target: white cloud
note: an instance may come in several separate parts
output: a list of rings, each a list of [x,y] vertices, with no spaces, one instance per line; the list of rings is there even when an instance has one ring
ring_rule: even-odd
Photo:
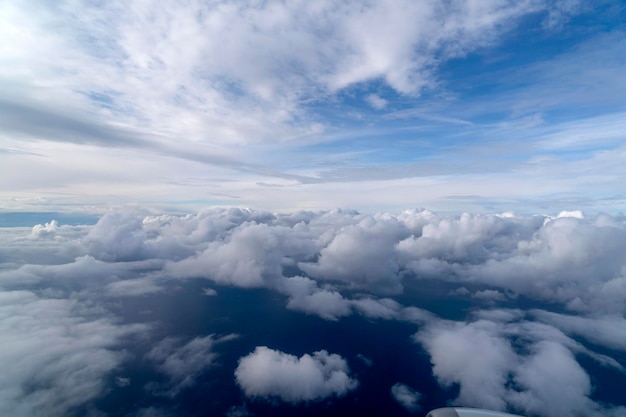
[[[1,198],[8,200],[16,193],[26,200],[40,193],[66,205],[72,193],[88,197],[90,203],[126,203],[139,200],[154,205],[198,199],[227,204],[269,203],[287,198],[291,193],[282,193],[278,199],[258,196],[267,191],[257,183],[270,177],[283,181],[295,193],[287,207],[315,206],[323,188],[323,203],[316,206],[327,207],[335,192],[332,186],[300,187],[304,183],[319,182],[328,170],[324,165],[311,163],[309,148],[305,155],[301,147],[314,142],[336,140],[334,125],[310,103],[333,104],[354,87],[364,90],[365,99],[378,110],[398,96],[404,105],[426,91],[448,95],[445,76],[437,70],[446,62],[500,43],[526,17],[540,13],[558,21],[579,11],[570,1],[501,1],[497,0],[426,3],[407,0],[354,3],[254,1],[187,1],[184,5],[135,0],[95,4],[71,1],[3,4],[0,11],[4,24],[0,34],[7,44],[0,59],[1,100],[0,127],[11,151],[2,156],[4,168],[19,175],[0,179]],[[465,184],[432,190],[438,199],[466,188]],[[377,205],[384,199],[355,190],[349,195]],[[372,83],[389,91],[384,98],[369,91]],[[394,176],[413,177],[414,173],[393,165]],[[453,117],[432,116],[432,120],[459,121]],[[40,146],[40,141],[56,142]]]
[[[313,355],[305,354],[299,358],[283,352],[260,346],[248,355],[240,359],[235,375],[237,382],[248,397],[263,398],[277,398],[286,402],[295,403],[320,400],[332,396],[342,396],[357,387],[358,382],[349,376],[349,370],[346,361],[340,356],[336,354],[330,354],[324,350],[313,353]]]
[[[384,109],[388,104],[388,101],[376,94],[369,94],[365,99],[367,103],[375,109],[380,110]]]
[[[589,376],[577,362],[571,352],[559,343],[544,341],[536,344],[530,357],[526,358],[516,372],[515,381],[522,387],[521,392],[511,393],[511,402],[528,413],[539,414],[549,417],[562,417],[576,415],[593,415],[595,406],[588,397],[591,392],[591,384]]]
[[[367,217],[355,224],[342,227],[327,246],[321,249],[319,258],[316,263],[300,263],[299,267],[306,273],[315,278],[327,280],[338,280],[343,281],[356,288],[367,288],[374,291],[391,293],[401,291],[402,287],[398,273],[399,268],[395,259],[394,246],[399,240],[408,234],[408,230],[394,218],[385,218]]]
[[[499,330],[496,323],[487,321],[479,321],[466,325],[453,323],[432,327],[418,333],[416,337],[429,353],[433,364],[433,373],[445,388],[459,383],[460,391],[455,403],[502,411],[506,409],[506,396],[507,376],[517,365],[518,358],[509,343],[503,338],[499,336]]]
[[[197,257],[190,257],[177,263],[171,263],[168,267],[169,272],[180,276],[199,277],[206,277],[219,283],[225,283],[245,287],[261,287],[265,285],[269,286],[282,276],[282,262],[285,257],[306,256],[314,252],[315,248],[309,236],[305,233],[299,233],[295,230],[280,226],[272,226],[265,224],[243,223],[230,233],[225,241],[216,241],[209,243],[208,247]]]
[[[578,336],[582,336],[589,341],[617,350],[626,351],[626,319],[621,316],[612,315],[591,317],[584,317],[560,314],[539,310],[531,311],[537,318],[562,330],[563,332]]]
[[[133,334],[145,331],[147,327],[140,325],[118,325],[111,318],[95,314],[74,300],[54,298],[41,298],[29,291],[1,291],[0,296],[0,332],[2,343],[0,351],[0,365],[3,371],[0,377],[0,414],[15,416],[66,416],[79,406],[87,404],[104,393],[107,387],[107,376],[122,364],[126,354],[119,347]]]
[[[393,397],[399,404],[410,412],[414,412],[421,409],[419,402],[421,398],[421,394],[405,384],[401,383],[395,383],[391,388],[391,393]]]
[[[22,283],[62,282],[67,289],[105,284],[110,295],[138,295],[161,291],[164,283],[173,278],[206,278],[217,283],[242,287],[265,287],[287,295],[290,308],[332,319],[350,314],[353,308],[364,313],[368,300],[352,301],[346,297],[346,291],[358,290],[367,294],[394,294],[403,292],[403,281],[418,279],[449,280],[466,288],[479,283],[480,289],[472,289],[474,297],[490,298],[495,304],[520,294],[536,299],[557,302],[573,312],[619,315],[624,312],[623,300],[626,295],[626,263],[618,254],[626,242],[626,226],[620,216],[519,216],[479,215],[441,216],[422,210],[364,215],[349,211],[307,212],[281,214],[235,209],[214,209],[187,216],[147,216],[137,213],[108,213],[94,226],[57,226],[53,239],[31,239],[29,235],[6,235],[11,243],[0,247],[0,257],[18,263],[0,272],[0,283],[18,288]],[[38,259],[54,265],[36,265]]]
[[[399,318],[403,307],[397,302],[388,298],[379,299],[369,298],[370,297],[352,300],[352,304],[356,310],[365,316],[371,318],[394,319]]]
[[[46,237],[50,236],[55,234],[56,230],[58,227],[58,223],[56,220],[52,220],[52,221],[43,225],[39,224],[33,227],[31,234],[31,236],[35,238]]]
[[[402,320],[420,326],[416,338],[431,356],[434,374],[443,387],[459,386],[458,403],[531,414],[544,407],[546,417],[561,417],[572,410],[565,405],[547,406],[543,382],[569,388],[549,396],[580,407],[585,416],[619,416],[620,408],[595,403],[584,361],[576,361],[581,354],[611,372],[624,372],[617,352],[625,351],[624,300],[626,293],[626,263],[622,255],[626,240],[624,216],[597,215],[565,216],[438,215],[424,210],[368,215],[350,211],[271,213],[246,209],[213,209],[190,215],[146,215],[138,212],[108,213],[94,226],[56,226],[53,235],[33,238],[31,228],[0,229],[0,293],[1,361],[6,373],[0,379],[1,404],[6,415],[33,415],[29,404],[43,405],[54,415],[62,415],[101,396],[122,363],[127,336],[147,328],[118,324],[106,308],[129,300],[120,297],[148,294],[181,284],[181,280],[201,278],[224,285],[265,288],[283,295],[286,308],[334,321],[355,313],[384,325],[383,320]],[[246,395],[296,403],[343,395],[357,386],[344,358],[323,351],[299,357],[261,347],[239,361],[236,377]],[[147,361],[166,377],[168,382],[152,386],[157,394],[174,396],[215,363],[215,343],[224,339],[204,336],[189,340],[168,336],[152,348]],[[473,295],[476,308],[464,322],[448,322],[421,308],[399,304],[414,291],[429,290],[431,286],[443,289],[466,288],[456,295]],[[570,311],[566,314],[541,310],[499,309],[493,307],[518,295]],[[34,400],[17,404],[23,395]],[[398,292],[381,298],[381,293]]]
[[[623,408],[591,401],[592,391],[590,377],[576,359],[575,355],[580,353],[588,355],[603,365],[623,371],[623,367],[615,360],[593,352],[549,325],[524,320],[519,311],[479,311],[480,319],[472,322],[450,322],[442,320],[432,320],[414,336],[430,353],[434,375],[443,387],[459,386],[459,394],[453,403],[461,405],[479,407],[503,411],[509,410],[522,415],[528,414],[548,417],[585,416],[607,416],[618,415]]]

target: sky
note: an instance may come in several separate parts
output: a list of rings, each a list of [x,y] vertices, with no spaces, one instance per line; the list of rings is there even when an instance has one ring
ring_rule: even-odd
[[[117,0],[0,1],[0,415],[20,417],[152,417],[423,416],[431,409],[448,406],[478,407],[529,417],[626,417],[626,227],[624,181],[626,173],[626,2],[615,0],[435,0],[325,1]]]
[[[443,212],[512,212],[558,214],[562,209],[617,213],[623,210],[625,80],[624,61],[626,12],[622,1],[585,2],[574,0],[365,1],[361,2],[321,1],[65,1],[5,1],[0,4],[0,198],[3,211],[105,212],[107,208],[132,206],[167,212],[188,212],[215,205],[259,208],[272,211],[347,208],[370,212],[422,207]]]

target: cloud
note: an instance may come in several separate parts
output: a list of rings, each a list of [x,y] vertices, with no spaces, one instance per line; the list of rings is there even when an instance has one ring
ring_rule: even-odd
[[[121,365],[126,356],[121,347],[129,337],[147,330],[145,325],[119,325],[112,319],[82,306],[75,300],[59,298],[42,298],[30,291],[0,291],[0,330],[2,341],[0,353],[0,365],[3,370],[0,380],[0,414],[15,416],[66,416],[78,407],[89,403],[104,393],[107,388],[107,376]]]
[[[531,312],[535,317],[562,330],[563,332],[582,337],[591,342],[617,350],[626,351],[626,319],[621,316],[610,315],[595,317],[584,317],[560,314],[546,311],[537,310]]]
[[[384,109],[388,104],[388,101],[378,95],[374,94],[369,94],[365,99],[367,103],[375,109],[380,110]]]
[[[345,281],[349,286],[356,288],[366,288],[370,290],[389,293],[400,292],[402,288],[398,272],[399,268],[395,259],[394,246],[400,239],[408,235],[408,230],[394,218],[374,217],[367,216],[356,224],[344,226],[335,235],[328,245],[321,250],[317,263],[300,263],[298,267],[311,276],[318,279]]]
[[[478,291],[473,294],[472,293],[472,297],[486,301],[502,301],[506,300],[506,295],[496,290],[484,290],[482,291]]]
[[[512,394],[511,402],[523,409],[528,413],[544,415],[548,417],[561,417],[575,415],[592,415],[595,407],[588,397],[591,392],[591,384],[589,376],[577,362],[571,352],[561,345],[555,342],[542,341],[536,344],[530,357],[526,358],[516,373],[515,380],[521,387],[521,392],[516,392]]]
[[[576,359],[576,355],[580,353],[588,355],[599,363],[623,371],[623,366],[613,359],[593,352],[550,325],[524,320],[524,314],[519,311],[489,310],[478,312],[478,320],[467,322],[454,322],[434,319],[415,335],[415,340],[422,344],[430,355],[433,366],[433,373],[441,385],[447,388],[459,386],[459,393],[454,404],[548,417],[564,417],[573,415],[598,416],[619,415],[621,407],[594,402],[591,398],[592,390],[590,377]]]
[[[437,220],[425,226],[421,236],[412,236],[398,244],[405,266],[419,277],[444,277],[462,283],[479,283],[544,300],[557,301],[573,311],[585,311],[622,312],[624,307],[617,299],[622,296],[624,262],[615,254],[626,241],[626,230],[623,223],[603,214],[593,218],[559,217],[554,219],[540,216],[525,218],[499,218],[494,216],[472,219],[464,215],[459,218]]]
[[[295,356],[259,345],[253,352],[239,360],[239,364],[235,372],[236,381],[247,396],[261,398],[277,398],[285,402],[296,403],[319,400],[333,396],[343,396],[358,386],[357,380],[350,377],[347,363],[342,357],[336,354],[330,354],[324,350],[314,352],[313,355],[305,354],[299,358]]]
[[[216,344],[231,340],[238,336],[233,334],[216,338],[212,335],[195,338],[186,343],[182,343],[178,339],[169,337],[162,340],[146,354],[146,358],[154,362],[158,370],[169,377],[169,383],[164,387],[157,388],[156,393],[172,397],[176,396],[181,390],[191,387],[199,375],[214,365],[217,355],[213,350]]]
[[[46,237],[54,235],[58,227],[58,223],[56,220],[52,220],[52,221],[43,225],[39,224],[34,226],[30,235],[34,238]]]
[[[393,397],[399,404],[410,412],[414,412],[421,409],[419,403],[421,396],[421,394],[405,384],[401,383],[395,383],[391,388],[391,393]]]
[[[217,291],[215,289],[211,288],[203,288],[202,291],[203,294],[207,296],[215,296],[217,295]]]
[[[305,233],[299,233],[286,227],[252,223],[243,223],[230,233],[225,242],[219,241],[211,242],[205,250],[198,256],[185,259],[177,263],[170,264],[168,270],[173,274],[181,276],[192,276],[206,277],[219,283],[231,284],[243,287],[261,287],[272,283],[282,276],[282,262],[284,257],[306,256],[315,251],[313,243]]]
[[[574,211],[556,216],[472,215],[468,214],[443,216],[424,210],[366,215],[348,211],[308,212],[273,214],[261,211],[234,209],[213,209],[187,216],[149,216],[135,212],[114,212],[104,215],[95,226],[55,226],[53,240],[13,236],[11,245],[0,246],[0,256],[22,264],[9,271],[0,271],[0,283],[48,282],[52,277],[70,288],[90,283],[95,286],[106,283],[110,295],[137,295],[160,291],[170,279],[206,278],[216,283],[241,287],[267,288],[288,296],[289,308],[332,319],[350,314],[353,309],[365,313],[368,302],[373,309],[377,297],[350,300],[354,291],[377,296],[403,293],[405,282],[419,280],[442,280],[457,284],[471,292],[475,299],[488,298],[497,305],[521,294],[536,300],[556,302],[572,312],[618,315],[624,312],[623,299],[626,295],[626,263],[618,254],[626,242],[626,228],[621,217],[602,214],[586,217]],[[34,265],[37,258],[56,265]],[[94,279],[82,280],[87,270]],[[396,314],[388,310],[386,317]]]
[[[126,377],[116,377],[115,380],[115,384],[119,387],[126,387],[130,385],[131,383],[131,379]]]
[[[420,329],[415,337],[431,358],[433,374],[444,390],[458,391],[457,403],[552,417],[566,416],[575,406],[591,417],[619,415],[620,408],[596,401],[595,384],[594,365],[620,376],[624,369],[619,353],[625,350],[624,311],[626,264],[622,255],[626,237],[623,215],[563,213],[557,216],[481,215],[443,215],[420,209],[370,215],[348,210],[272,213],[247,209],[215,208],[188,215],[153,215],[136,211],[108,212],[94,226],[40,225],[34,238],[32,228],[0,228],[0,325],[4,350],[0,351],[0,361],[7,373],[0,380],[3,414],[32,415],[34,405],[50,411],[49,415],[65,415],[92,402],[127,375],[120,369],[132,348],[129,336],[148,331],[149,326],[126,324],[112,314],[136,296],[149,297],[194,280],[193,295],[214,285],[264,289],[279,294],[288,309],[333,321],[356,313],[382,327],[386,320],[404,321]],[[299,357],[260,346],[240,360],[235,376],[245,395],[298,403],[345,395],[358,384],[343,357],[323,351]],[[163,382],[151,388],[169,402],[215,364],[217,344],[229,338],[203,335],[162,335],[151,347],[143,362],[162,375]],[[472,305],[463,321],[447,321],[415,305],[432,290],[447,295],[455,288],[454,297]],[[568,388],[544,395],[543,383]],[[515,309],[507,308],[517,300],[524,300]],[[561,406],[546,404],[554,396]]]
[[[352,313],[350,301],[344,298],[339,292],[332,290],[318,288],[317,283],[313,280],[303,277],[297,276],[282,280],[280,286],[281,292],[290,295],[286,307],[290,309],[304,312],[308,314],[316,314],[323,318],[330,320],[336,320],[340,317],[349,315]]]
[[[0,14],[6,23],[2,34],[9,46],[3,53],[0,126],[9,136],[11,154],[4,155],[2,164],[21,173],[2,184],[30,199],[24,189],[73,192],[103,202],[139,200],[157,204],[197,200],[197,184],[204,186],[203,198],[227,203],[275,200],[260,197],[258,183],[272,177],[308,198],[293,197],[289,205],[328,206],[319,202],[319,188],[298,185],[336,181],[325,165],[311,162],[309,145],[341,141],[340,136],[359,137],[360,131],[335,120],[349,118],[352,110],[342,105],[357,93],[378,110],[397,100],[402,108],[413,103],[421,94],[443,96],[444,100],[425,98],[436,106],[453,101],[446,63],[477,52],[488,55],[530,16],[551,16],[550,20],[563,22],[581,10],[570,1],[505,1],[417,3],[408,0],[372,2],[362,4],[323,2],[244,2],[191,0],[180,6],[138,1],[114,1],[101,5],[63,1],[54,6],[16,3],[2,6]],[[392,163],[390,169],[392,178],[413,178],[420,169]],[[424,115],[425,119],[447,123],[462,120],[443,108],[444,115]],[[324,187],[321,199],[333,202],[334,187]],[[445,164],[427,172],[458,170],[457,164]],[[347,164],[351,170],[369,163],[363,159]],[[351,181],[372,180],[359,174],[350,176]],[[319,106],[333,105],[332,117]],[[377,146],[362,153],[370,156],[378,151]],[[325,147],[324,156],[340,153]]]
[[[506,410],[506,398],[507,375],[516,365],[517,357],[511,346],[505,339],[498,336],[498,329],[496,323],[485,321],[479,321],[466,325],[453,323],[430,328],[417,334],[417,338],[430,354],[433,365],[433,373],[441,384],[446,387],[459,384],[460,389],[456,403],[496,410]]]

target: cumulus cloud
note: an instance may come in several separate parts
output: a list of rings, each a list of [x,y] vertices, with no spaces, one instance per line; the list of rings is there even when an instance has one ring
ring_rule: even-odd
[[[393,397],[399,404],[410,412],[414,412],[420,410],[421,406],[419,404],[421,394],[405,384],[401,383],[395,383],[391,388],[391,393]]]
[[[268,289],[283,295],[286,308],[334,321],[355,313],[374,320],[404,320],[420,327],[415,338],[431,356],[434,374],[443,388],[459,387],[458,403],[531,414],[544,407],[546,417],[561,417],[573,408],[548,406],[541,378],[569,389],[549,395],[562,403],[576,404],[588,416],[608,416],[620,409],[592,401],[593,389],[588,372],[577,360],[580,354],[613,372],[623,372],[624,366],[612,351],[625,351],[626,261],[622,255],[626,242],[624,216],[564,214],[558,216],[440,215],[424,210],[369,215],[347,210],[275,214],[247,209],[209,209],[196,214],[152,216],[136,212],[109,212],[94,226],[41,226],[35,237],[31,228],[0,229],[0,294],[3,298],[2,339],[8,347],[0,352],[7,376],[0,380],[1,404],[8,404],[4,414],[31,415],[36,412],[15,399],[32,396],[32,403],[59,415],[98,397],[106,389],[101,381],[117,369],[124,356],[119,345],[124,337],[142,329],[117,323],[103,304],[157,293],[184,280],[204,279],[205,294],[212,295],[215,285]],[[299,357],[261,347],[240,360],[235,378],[249,397],[275,398],[294,403],[344,395],[357,386],[343,358],[323,351]],[[170,337],[156,344],[146,359],[168,379],[154,391],[171,396],[192,385],[199,374],[215,362],[215,344],[223,339],[204,336],[192,340]],[[475,305],[467,321],[446,321],[407,302],[417,291],[428,290],[431,285]],[[518,296],[534,306],[532,310],[497,308],[512,303]],[[56,349],[42,349],[43,337],[60,341]],[[18,352],[33,359],[21,368]],[[73,333],[65,333],[66,326],[78,329]],[[76,382],[72,386],[56,380]],[[546,362],[560,365],[551,369]]]
[[[313,242],[307,235],[286,227],[252,223],[243,223],[230,233],[224,241],[212,241],[200,255],[188,258],[176,263],[172,263],[168,268],[169,272],[180,276],[199,277],[206,277],[217,282],[245,287],[258,287],[269,286],[282,276],[283,258],[298,256],[308,256],[314,252]]]
[[[559,343],[543,341],[534,345],[532,354],[524,360],[522,364],[516,371],[515,380],[521,387],[521,391],[511,393],[511,402],[528,413],[544,415],[548,417],[560,417],[576,415],[593,415],[595,405],[589,398],[591,391],[591,384],[589,376],[577,362],[571,352]]]
[[[311,355],[305,354],[299,358],[290,354],[260,346],[248,355],[240,359],[235,375],[237,382],[247,396],[263,398],[277,398],[286,402],[295,403],[320,400],[332,396],[343,396],[357,387],[358,383],[356,379],[350,377],[348,365],[342,357],[336,354],[330,354],[324,350],[315,352]]]
[[[136,213],[108,213],[95,226],[70,229],[63,226],[56,227],[54,241],[13,238],[12,244],[0,248],[0,255],[19,262],[8,275],[0,270],[0,282],[40,282],[51,276],[67,278],[87,274],[108,283],[108,293],[116,295],[157,292],[165,279],[205,278],[217,283],[242,287],[265,287],[287,295],[289,308],[333,318],[344,316],[352,310],[364,311],[365,301],[351,302],[346,294],[354,290],[374,295],[402,293],[405,280],[442,280],[457,283],[472,293],[475,299],[487,298],[497,304],[520,294],[539,300],[559,303],[573,312],[619,315],[624,313],[623,299],[626,295],[626,263],[619,254],[626,241],[626,228],[622,218],[607,215],[583,216],[576,212],[556,216],[472,215],[442,216],[423,210],[365,215],[350,211],[306,212],[279,214],[238,209],[213,209],[186,216],[147,216]],[[41,258],[56,266],[36,265],[29,248]],[[137,281],[120,282],[131,276]]]
[[[590,216],[567,213],[554,217],[481,215],[440,216],[425,210],[416,210],[395,214],[362,215],[356,212],[342,211],[276,214],[238,209],[214,209],[187,216],[146,216],[135,213],[111,213],[103,216],[95,226],[69,230],[62,226],[55,227],[55,245],[45,240],[14,240],[18,245],[0,249],[22,263],[7,274],[0,271],[0,282],[40,282],[50,276],[67,278],[88,273],[108,283],[110,294],[156,292],[165,278],[205,278],[227,286],[271,288],[288,296],[290,308],[331,317],[347,315],[350,309],[346,293],[355,290],[375,295],[402,293],[405,280],[426,279],[452,281],[472,292],[474,298],[501,302],[520,294],[536,299],[559,303],[573,312],[601,312],[607,315],[623,315],[626,292],[626,263],[619,253],[626,243],[626,227],[622,219],[606,215]],[[54,266],[34,265],[34,259],[24,257],[27,242]],[[138,281],[119,283],[131,275]],[[362,308],[365,302],[356,302],[351,307]]]
[[[621,408],[594,402],[590,397],[592,392],[590,377],[576,359],[575,355],[580,353],[588,355],[603,365],[623,370],[622,366],[612,358],[608,358],[591,351],[550,325],[523,320],[525,316],[518,311],[492,311],[478,312],[478,320],[470,322],[453,322],[442,320],[433,320],[415,335],[416,340],[422,344],[430,355],[433,366],[433,373],[443,387],[459,386],[459,392],[455,404],[550,417],[619,415]]]
[[[433,372],[441,384],[448,387],[459,383],[460,391],[456,402],[463,404],[496,410],[506,410],[506,398],[507,375],[516,365],[517,357],[509,343],[503,338],[498,336],[497,324],[489,321],[479,321],[468,325],[456,323],[445,324],[430,328],[417,334],[417,338],[425,347],[430,354],[433,365]]]
[[[52,221],[43,225],[39,224],[34,226],[32,229],[31,236],[35,238],[46,237],[54,235],[58,227],[58,223],[56,220],[52,220]]]
[[[314,263],[300,263],[298,267],[311,276],[319,279],[343,281],[356,288],[366,288],[374,291],[392,293],[401,291],[402,287],[398,273],[399,268],[395,258],[394,245],[402,238],[409,234],[405,226],[394,218],[376,217],[369,216],[354,224],[345,226],[338,230],[330,243],[320,251],[318,261]]]

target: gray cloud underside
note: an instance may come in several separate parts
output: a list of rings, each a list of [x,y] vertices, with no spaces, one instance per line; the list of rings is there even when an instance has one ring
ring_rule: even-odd
[[[443,216],[424,210],[367,215],[345,210],[277,214],[243,209],[212,209],[185,216],[147,216],[131,212],[113,212],[103,216],[95,226],[65,226],[54,222],[29,228],[0,229],[0,322],[3,345],[0,360],[7,378],[0,378],[1,404],[10,415],[36,415],[35,411],[17,400],[26,396],[50,415],[63,415],[103,393],[103,379],[123,362],[119,347],[125,335],[148,331],[145,327],[121,326],[99,305],[100,301],[163,291],[169,283],[187,279],[205,279],[216,285],[269,289],[284,295],[287,308],[335,321],[354,313],[371,319],[408,321],[420,327],[415,338],[431,356],[434,373],[442,387],[460,386],[459,403],[525,412],[547,417],[620,415],[622,408],[595,403],[589,374],[576,360],[580,354],[616,373],[624,373],[624,366],[607,351],[626,352],[626,321],[623,301],[626,297],[626,261],[622,255],[626,242],[624,217],[600,214],[589,218],[576,211],[557,216],[471,215]],[[171,396],[194,383],[194,375],[214,365],[213,344],[221,340],[210,336],[191,340],[167,339],[156,345],[149,357],[157,370],[168,377],[169,383],[155,388],[155,392]],[[418,306],[402,305],[392,298],[412,288],[442,280],[459,289],[450,296],[465,297],[482,307],[461,323],[444,320]],[[272,396],[293,402],[314,400],[318,394],[297,392],[288,395],[279,389],[292,375],[288,371],[249,390],[252,396]],[[536,308],[528,311],[504,309],[518,296],[559,307],[559,313]],[[60,341],[56,350],[42,349],[43,337]],[[301,363],[280,352],[264,352],[290,364]],[[569,386],[564,392],[551,392],[550,386]],[[324,393],[348,392],[335,387]],[[548,405],[550,398],[559,398],[558,405]],[[348,373],[342,386],[351,387]],[[67,326],[81,330],[66,334]],[[59,380],[75,381],[67,386]],[[182,375],[172,369],[186,369]],[[19,358],[29,361],[26,367]]]

